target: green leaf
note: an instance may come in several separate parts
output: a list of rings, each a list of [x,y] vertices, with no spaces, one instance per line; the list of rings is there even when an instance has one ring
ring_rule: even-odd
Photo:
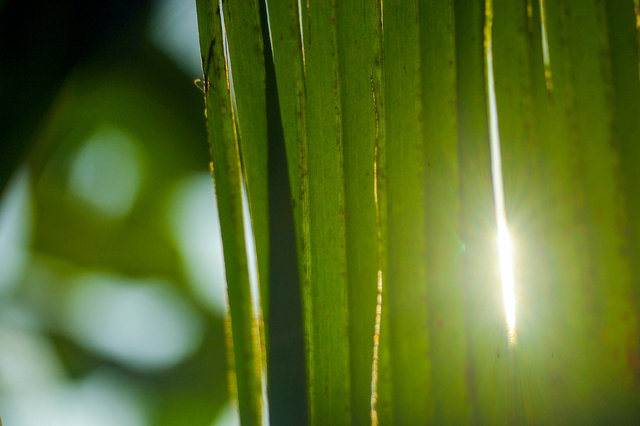
[[[495,373],[502,385],[496,393],[493,405],[486,403],[481,406],[481,416],[488,422],[547,423],[552,421],[550,401],[562,399],[562,392],[552,389],[545,393],[534,390],[551,377],[553,345],[544,333],[553,322],[550,317],[553,311],[549,309],[552,277],[544,239],[546,221],[545,206],[549,201],[544,191],[544,173],[538,166],[544,164],[544,144],[538,131],[537,94],[542,99],[546,99],[548,88],[552,88],[552,79],[547,80],[549,67],[543,63],[540,6],[501,0],[495,0],[493,6],[492,46],[499,133],[501,145],[507,220],[513,241],[516,260],[516,293],[517,297],[516,344],[509,344],[506,355],[502,349],[502,359],[495,359]],[[496,306],[496,310],[504,310],[503,306]],[[524,403],[533,409],[525,410]],[[485,389],[493,386],[487,382]]]
[[[308,254],[308,229],[307,152],[307,146],[305,126],[305,89],[302,38],[298,13],[298,2],[294,0],[277,1],[269,5],[268,13],[269,17],[274,63],[283,131],[284,135],[295,225],[301,277],[306,280],[308,264],[306,258]]]
[[[224,252],[236,377],[241,422],[246,425],[254,425],[261,424],[261,400],[262,380],[261,355],[257,325],[257,319],[253,316],[244,234],[242,204],[242,184],[240,156],[233,112],[229,76],[224,50],[222,24],[218,3],[211,0],[198,0],[197,4],[204,79],[207,127],[213,164],[213,174],[215,182]]]
[[[547,149],[549,156],[561,154],[562,162],[554,171],[561,168],[570,174],[566,180],[554,176],[554,184],[565,189],[560,203],[554,204],[547,214],[567,214],[571,218],[568,227],[552,229],[563,237],[563,241],[557,241],[553,247],[566,257],[552,269],[562,284],[562,290],[552,293],[557,316],[565,311],[558,324],[566,325],[566,333],[555,336],[563,353],[562,375],[567,389],[574,396],[563,405],[573,408],[569,411],[578,413],[585,402],[590,407],[589,414],[573,414],[570,418],[577,420],[622,423],[637,406],[631,399],[630,387],[634,380],[629,356],[637,347],[637,317],[630,263],[625,248],[627,231],[624,210],[624,195],[620,193],[619,154],[613,148],[613,128],[616,99],[612,97],[611,56],[604,4],[596,1],[579,2],[565,1],[547,4],[551,65],[554,89],[549,105],[560,132]],[[629,3],[628,14],[633,14]],[[591,369],[598,364],[597,372]],[[592,338],[599,335],[597,342]]]
[[[310,264],[308,290],[302,293],[308,297],[308,315],[305,319],[308,328],[310,423],[315,424],[351,424],[350,383],[350,364],[348,338],[348,301],[345,214],[342,119],[336,20],[337,2],[318,2],[308,2],[306,12],[308,20],[304,34],[306,70],[306,129],[308,145],[309,235]]]
[[[237,130],[251,219],[256,248],[261,307],[264,323],[268,323],[269,232],[267,160],[268,142],[264,52],[260,19],[259,4],[257,0],[231,1],[223,6],[228,43],[237,119]]]
[[[638,351],[636,301],[631,285],[632,276],[626,245],[632,242],[633,234],[627,231],[628,198],[631,192],[627,183],[627,197],[620,192],[621,180],[619,164],[633,160],[633,149],[626,154],[632,159],[624,160],[615,148],[623,147],[633,131],[626,107],[638,111],[637,105],[619,91],[621,87],[632,93],[638,85],[634,75],[636,61],[631,0],[626,5],[626,27],[621,24],[625,17],[624,9],[608,4],[608,28],[603,4],[596,2],[547,2],[538,4],[530,12],[509,2],[495,1],[495,60],[497,100],[504,157],[505,191],[519,259],[519,343],[514,349],[517,358],[516,371],[503,373],[514,377],[507,390],[529,405],[529,410],[512,402],[509,408],[516,422],[581,422],[626,423],[634,416],[637,406],[632,400],[630,387],[638,373],[628,358]],[[548,36],[549,62],[545,63],[545,30]],[[614,72],[611,80],[613,64],[626,72]],[[543,394],[534,389],[549,389]]]
[[[432,421],[436,424],[461,424],[470,422],[471,410],[466,384],[466,370],[467,366],[464,296],[462,283],[461,264],[463,247],[460,234],[460,192],[457,101],[454,2],[440,2],[420,1],[420,26],[422,121],[422,138],[424,146],[424,193],[425,253],[421,260],[426,266],[426,284],[428,317],[434,416]],[[416,358],[414,364],[422,361]]]
[[[371,424],[371,390],[374,335],[378,289],[378,271],[381,267],[378,208],[375,197],[377,151],[384,142],[380,137],[380,115],[379,106],[381,95],[381,53],[382,33],[379,1],[372,0],[356,2],[339,2],[337,13],[338,52],[340,75],[340,92],[342,112],[342,135],[344,142],[344,176],[347,272],[349,299],[349,343],[351,351],[351,397],[352,423],[362,425]]]
[[[309,212],[308,149],[306,129],[306,113],[305,76],[301,29],[298,11],[298,2],[294,0],[270,2],[268,10],[269,26],[272,44],[273,58],[284,141],[291,194],[291,203],[295,232],[302,312],[301,318],[304,337],[305,366],[306,374],[305,381],[307,394],[298,398],[306,398],[305,403],[310,409],[311,379],[312,373],[309,361],[311,355],[309,343],[311,334],[310,318],[312,317],[310,291],[310,255]],[[309,411],[303,410],[306,418]],[[295,420],[302,422],[307,418]],[[269,386],[275,384],[270,381]]]
[[[497,275],[498,260],[495,254],[495,216],[492,191],[490,150],[486,93],[484,42],[483,32],[485,17],[484,1],[455,2],[458,131],[460,195],[460,231],[463,247],[461,272],[464,292],[467,336],[467,379],[469,399],[473,405],[473,423],[487,422],[486,410],[504,411],[506,401],[498,397],[505,386],[496,379],[495,371],[504,366],[507,341],[500,286]]]
[[[637,29],[633,26],[635,2],[500,0],[432,2],[419,0],[384,4],[373,1],[316,3],[278,2],[269,5],[269,18],[296,229],[305,336],[310,423],[476,423],[625,422],[638,411],[633,390],[638,381],[638,350],[637,240],[640,233],[636,220],[637,145],[639,98]],[[515,243],[517,307],[517,342],[509,341],[499,274],[495,190],[490,145],[501,138],[506,212]],[[241,34],[237,23],[237,45],[231,42],[231,60],[260,70],[253,78],[244,67],[236,82],[242,143],[243,110],[252,110],[261,128],[264,82],[255,28]],[[227,21],[244,22],[245,30],[255,22],[255,6],[242,11],[229,8]],[[242,21],[241,14],[251,12],[252,20]],[[252,93],[257,94],[256,104],[247,104]]]
[[[301,190],[301,182],[306,186],[306,173],[301,173],[306,167],[306,137],[303,126],[304,93],[303,68],[300,29],[296,2],[277,2],[272,4],[267,17],[266,3],[263,7],[263,32],[268,27],[272,56],[266,44],[267,95],[269,122],[269,178],[271,225],[272,238],[270,304],[273,309],[268,326],[271,331],[268,352],[268,386],[270,422],[274,424],[308,423],[307,368],[305,349],[305,329],[302,310],[308,298],[301,297],[303,279],[308,281],[307,269],[308,234],[303,237],[303,227],[308,230],[308,215],[303,216],[302,209],[305,192]],[[308,199],[304,208],[308,212]]]
[[[393,417],[394,423],[410,423],[416,419],[433,420],[431,364],[429,342],[427,299],[427,273],[424,257],[426,253],[426,232],[424,215],[426,204],[424,188],[425,176],[425,150],[423,136],[423,108],[421,94],[421,72],[419,6],[417,2],[384,4],[385,103],[387,144],[386,159],[386,171],[388,198],[388,275],[384,280],[384,309],[389,308],[388,334],[381,334],[381,339],[389,339]]]
[[[385,301],[382,309],[389,308],[389,337],[383,331],[381,339],[389,338],[394,423],[406,423],[421,419],[439,423],[457,423],[469,421],[471,412],[466,389],[466,372],[464,306],[460,257],[463,247],[459,232],[458,139],[456,62],[453,3],[435,5],[427,2],[406,5],[394,4],[385,6],[385,107],[388,142],[387,158],[389,261],[389,274],[385,282]]]

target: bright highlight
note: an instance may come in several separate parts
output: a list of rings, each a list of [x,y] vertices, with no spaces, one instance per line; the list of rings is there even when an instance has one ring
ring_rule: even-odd
[[[501,151],[493,65],[492,39],[493,5],[492,0],[486,0],[485,7],[485,26],[484,30],[485,42],[485,69],[487,88],[487,105],[488,111],[493,191],[497,230],[497,244],[499,265],[508,335],[510,343],[516,343],[516,313],[513,245],[507,224],[501,158]]]
[[[504,217],[498,223],[497,244],[499,260],[500,275],[502,286],[503,297],[507,326],[509,341],[515,344],[516,328],[516,312],[515,291],[514,268],[514,253],[512,240]]]

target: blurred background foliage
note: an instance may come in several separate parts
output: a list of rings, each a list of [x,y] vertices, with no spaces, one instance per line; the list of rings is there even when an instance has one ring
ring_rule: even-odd
[[[204,425],[237,423],[237,416],[229,403],[223,322],[226,307],[222,255],[213,188],[210,177],[201,92],[192,83],[201,73],[194,2],[177,0],[26,2],[0,1],[0,93],[2,100],[0,119],[0,347],[0,412],[6,425]]]

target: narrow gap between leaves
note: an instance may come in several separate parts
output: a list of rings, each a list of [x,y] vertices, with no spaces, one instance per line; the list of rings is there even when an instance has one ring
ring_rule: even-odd
[[[384,247],[381,211],[382,207],[380,202],[379,191],[380,180],[378,178],[378,170],[380,162],[379,154],[380,132],[380,118],[373,75],[371,75],[370,80],[372,96],[372,100],[375,116],[375,140],[374,151],[373,178],[374,202],[376,217],[377,243],[377,262],[378,266],[377,277],[377,291],[374,329],[371,377],[371,388],[370,411],[371,422],[372,426],[378,426],[377,402],[378,396],[378,376],[379,354],[382,313],[383,287],[383,272],[382,272],[384,253]],[[380,1],[381,22],[381,26],[383,21],[382,14],[382,0]]]
[[[371,396],[370,405],[372,426],[378,425],[377,406],[377,400],[378,394],[377,390],[378,378],[379,352],[382,311],[383,276],[381,268],[382,258],[382,235],[381,228],[380,207],[378,195],[378,175],[377,171],[378,165],[378,147],[376,140],[376,145],[374,149],[374,199],[376,214],[378,256],[377,289],[375,317],[373,344],[373,354],[371,374]]]
[[[640,0],[634,0],[634,5],[636,28],[637,55],[638,63],[638,77],[640,81]]]
[[[302,17],[302,5],[301,0],[297,0],[298,11],[298,15],[300,34],[301,51],[303,64],[303,73],[306,77],[306,60],[304,44],[303,18]],[[307,10],[309,6],[307,2]]]
[[[267,27],[267,32],[269,36],[269,42],[272,53],[273,51],[273,40],[271,26],[271,20],[269,16],[269,8],[268,3],[270,3],[266,0],[264,0],[264,9],[267,17],[266,21]]]
[[[541,36],[541,41],[543,57],[544,69],[545,83],[547,91],[551,93],[553,91],[553,87],[551,67],[549,47],[547,30],[546,17],[546,11],[545,0],[539,0],[539,13]],[[636,3],[640,0],[635,0]]]
[[[496,218],[498,258],[508,336],[509,342],[513,344],[516,342],[516,313],[513,250],[513,246],[507,223],[504,195],[504,191],[502,171],[500,139],[494,77],[492,41],[493,11],[493,0],[485,0],[485,25],[484,32],[486,93],[489,125],[490,147],[494,205]]]

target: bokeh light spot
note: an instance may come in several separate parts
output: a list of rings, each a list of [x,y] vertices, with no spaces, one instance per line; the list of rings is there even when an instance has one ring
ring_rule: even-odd
[[[146,280],[131,280],[105,275],[86,275],[79,279],[67,302],[66,311],[66,327],[71,335],[80,343],[135,368],[142,370],[167,368],[176,364],[193,352],[200,344],[203,331],[200,317],[188,301],[169,285],[160,281]]]
[[[69,185],[72,192],[78,197],[107,216],[118,217],[126,215],[132,207],[141,186],[142,174],[139,154],[133,141],[125,134],[115,128],[101,129],[92,135],[79,150],[72,162],[69,178]]]

